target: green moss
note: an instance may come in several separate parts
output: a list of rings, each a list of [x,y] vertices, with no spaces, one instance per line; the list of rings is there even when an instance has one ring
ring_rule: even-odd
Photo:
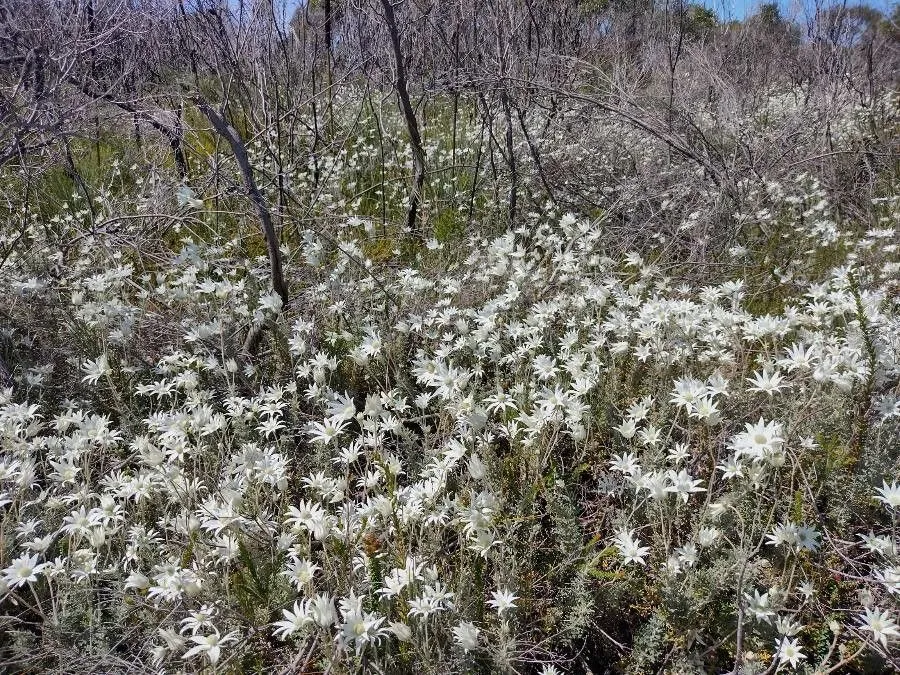
[[[433,219],[433,230],[435,238],[440,242],[450,242],[464,238],[466,230],[466,223],[454,209],[446,209],[439,211]]]

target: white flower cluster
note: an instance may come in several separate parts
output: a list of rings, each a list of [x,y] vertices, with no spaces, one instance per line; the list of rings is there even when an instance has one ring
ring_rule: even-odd
[[[753,213],[754,223],[809,210],[796,235],[813,254],[760,283],[736,265],[714,280],[693,280],[649,253],[613,250],[602,222],[566,214],[531,214],[513,230],[421,250],[415,263],[392,253],[390,265],[370,259],[372,228],[356,218],[331,239],[306,231],[302,252],[284,247],[286,275],[298,295],[288,307],[266,287],[265,259],[247,259],[240,241],[186,239],[166,260],[129,261],[83,242],[76,262],[56,271],[53,300],[73,325],[59,324],[78,346],[67,376],[80,389],[59,397],[49,372],[36,370],[0,395],[0,609],[62,630],[93,614],[142,636],[132,647],[135,660],[162,668],[236,667],[246,658],[279,659],[300,671],[432,663],[441,671],[491,664],[499,671],[540,661],[549,673],[566,664],[579,637],[578,613],[634,612],[634,621],[678,620],[691,638],[678,647],[708,655],[726,642],[749,663],[768,652],[782,668],[843,655],[851,645],[897,661],[900,558],[896,527],[900,506],[895,447],[900,420],[900,326],[894,249],[878,246],[897,234],[891,225],[861,234],[828,221],[829,206],[813,181],[804,178],[786,187],[755,185],[773,210]],[[12,296],[38,300],[49,279],[32,277],[20,259],[21,274],[4,271],[0,281]],[[235,347],[251,325],[267,332],[256,359]],[[830,621],[836,622],[831,651],[816,652]],[[201,199],[182,189],[181,207],[203,208]],[[825,251],[834,258],[824,271],[810,261]],[[734,257],[750,255],[750,241]]]

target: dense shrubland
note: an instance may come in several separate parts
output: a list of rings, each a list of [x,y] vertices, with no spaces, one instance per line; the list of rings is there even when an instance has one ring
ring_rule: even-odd
[[[823,10],[802,27],[767,8],[742,24],[722,25],[695,6],[562,2],[555,13],[517,2],[392,5],[401,34],[395,52],[381,2],[354,6],[331,0],[282,21],[269,3],[249,3],[246,16],[163,3],[66,3],[44,2],[42,13],[0,14],[4,108],[0,252],[0,662],[9,672],[733,672],[891,672],[900,668],[900,346],[897,165],[896,24],[862,11]],[[393,93],[407,86],[414,104],[412,121]]]

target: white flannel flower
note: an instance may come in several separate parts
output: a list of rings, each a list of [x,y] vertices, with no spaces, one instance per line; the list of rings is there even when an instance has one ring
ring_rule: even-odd
[[[82,364],[81,368],[85,375],[82,379],[83,382],[93,385],[106,375],[111,371],[109,363],[106,354],[102,354],[97,359],[91,360],[85,360]]]
[[[23,554],[12,561],[11,565],[3,570],[3,579],[9,588],[14,589],[24,585],[33,583],[37,581],[38,576],[44,568],[45,564],[38,564],[39,555],[30,556]]]
[[[900,485],[894,480],[889,486],[886,481],[883,481],[883,487],[877,489],[878,495],[876,495],[876,499],[881,502],[887,507],[893,510],[900,509]]]
[[[619,532],[615,538],[614,543],[623,557],[625,565],[632,562],[642,565],[646,564],[644,559],[650,551],[649,547],[642,547],[639,539],[634,538],[633,534],[633,530]]]
[[[779,661],[790,664],[791,668],[797,668],[799,662],[807,658],[801,651],[797,639],[792,639],[784,637],[776,641],[776,645],[778,650],[777,655]]]
[[[695,479],[683,469],[677,472],[670,470],[667,472],[667,476],[672,483],[665,491],[674,493],[686,503],[691,493],[704,492],[705,488],[701,487],[703,481],[699,479]]]
[[[861,626],[864,630],[870,631],[874,640],[887,649],[889,639],[900,638],[900,632],[898,632],[898,625],[893,621],[891,612],[888,610],[882,610],[877,607],[873,609],[865,608],[865,613],[859,617]]]
[[[480,629],[472,623],[464,621],[460,621],[452,630],[456,644],[460,646],[465,653],[469,652],[478,648],[478,641],[480,633]]]
[[[500,589],[492,592],[492,599],[486,603],[490,605],[496,610],[498,614],[502,615],[506,611],[510,609],[516,608],[515,600],[520,599],[510,591],[506,589]]]
[[[221,635],[217,630],[206,636],[200,635],[194,635],[189,639],[196,644],[183,655],[181,659],[189,659],[198,655],[203,655],[213,666],[217,663],[221,656],[221,648],[226,644],[237,641],[238,636],[237,632],[231,632]]]
[[[295,601],[292,612],[286,609],[282,609],[283,619],[272,624],[275,629],[272,634],[279,639],[284,640],[296,632],[300,631],[308,625],[314,623],[313,619],[308,610],[307,600],[300,603]]]

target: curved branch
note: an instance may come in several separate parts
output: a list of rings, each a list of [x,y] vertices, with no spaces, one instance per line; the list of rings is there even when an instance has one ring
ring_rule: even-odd
[[[250,164],[246,147],[234,127],[227,123],[223,116],[215,110],[202,97],[197,97],[196,102],[200,111],[207,117],[218,134],[228,142],[234,155],[245,186],[247,195],[254,204],[266,243],[270,267],[272,287],[282,300],[282,308],[286,307],[289,301],[288,291],[283,276],[281,254],[277,235],[272,220],[271,215],[255,182],[253,171]]]

